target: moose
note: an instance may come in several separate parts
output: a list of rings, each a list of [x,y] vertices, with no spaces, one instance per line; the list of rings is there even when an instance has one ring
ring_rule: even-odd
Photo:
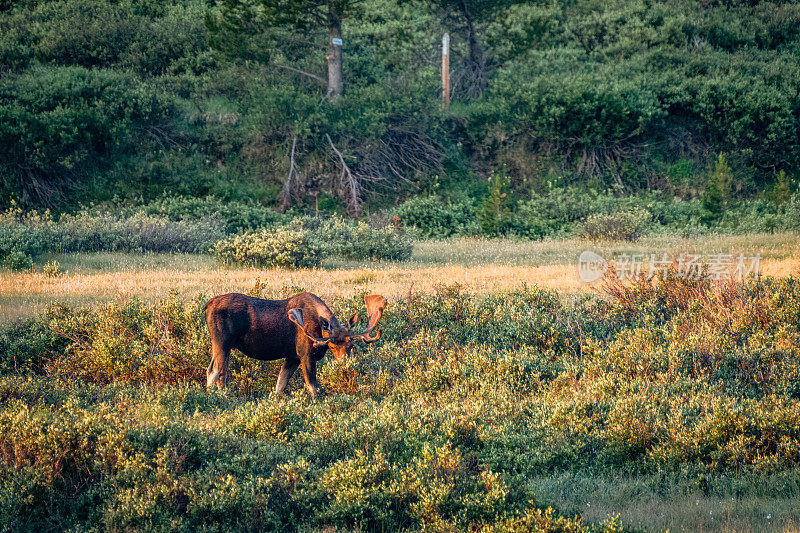
[[[374,331],[387,305],[386,297],[375,294],[364,296],[368,317],[367,329],[360,333],[353,332],[358,320],[358,312],[354,313],[344,325],[340,324],[327,305],[314,294],[304,292],[284,300],[268,300],[235,293],[216,296],[205,304],[206,322],[212,343],[212,358],[207,371],[207,389],[217,386],[224,389],[228,375],[228,360],[231,349],[236,349],[251,358],[267,361],[285,359],[275,386],[276,394],[282,394],[294,372],[301,366],[307,391],[313,397],[317,397],[320,387],[316,375],[316,365],[329,348],[337,360],[345,360],[357,339],[369,344],[381,338],[381,330]]]

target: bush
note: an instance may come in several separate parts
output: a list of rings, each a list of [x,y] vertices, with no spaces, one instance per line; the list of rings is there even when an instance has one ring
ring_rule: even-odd
[[[243,231],[264,229],[286,221],[288,217],[280,214],[269,208],[252,202],[236,201],[226,201],[212,196],[201,198],[173,195],[166,195],[143,205],[125,206],[115,209],[121,216],[128,217],[143,215],[154,217],[165,217],[172,221],[183,221],[194,222],[208,220],[222,221],[228,233],[237,233]],[[102,214],[102,206],[89,210],[93,214]]]
[[[317,241],[308,231],[287,229],[252,231],[217,242],[212,249],[212,253],[225,264],[239,264],[251,266],[263,267],[307,268],[319,266],[323,256],[322,250]]]
[[[323,251],[324,255],[356,260],[406,260],[410,258],[414,247],[406,236],[391,226],[374,229],[364,222],[351,223],[339,218],[334,217],[318,225],[318,229],[313,232],[314,238]]]
[[[50,277],[58,277],[63,275],[64,273],[59,262],[54,260],[49,262],[48,262],[42,266],[42,272],[45,276]]]
[[[642,235],[651,218],[650,212],[637,208],[630,211],[626,211],[614,214],[598,214],[592,215],[583,223],[581,237],[595,241],[610,240],[635,241]]]
[[[513,214],[515,204],[510,185],[510,178],[503,170],[492,174],[489,180],[489,194],[482,201],[478,209],[477,213],[483,232],[488,235],[505,235],[515,229],[516,220]]]
[[[701,219],[704,223],[709,224],[721,218],[729,202],[731,194],[733,177],[724,154],[719,154],[715,164],[714,170],[710,176],[705,190],[702,197],[702,204],[704,212]]]
[[[39,65],[19,74],[4,75],[0,81],[0,166],[3,170],[3,179],[0,183],[6,190],[15,190],[19,185],[8,182],[18,181],[22,186],[22,197],[39,202],[49,201],[65,188],[75,175],[96,167],[103,158],[120,155],[133,141],[130,137],[134,130],[168,115],[171,104],[152,86],[143,83],[129,73],[72,66]]]
[[[64,214],[56,220],[47,212],[39,213],[34,211],[24,214],[15,207],[0,215],[0,255],[16,250],[31,256],[44,252],[64,253],[69,252],[97,252],[101,251],[207,253],[210,247],[225,236],[224,228],[221,222],[212,218],[207,219],[174,221],[165,218],[138,213],[126,218],[106,212],[91,213],[85,210],[74,215]]]
[[[433,196],[418,196],[408,200],[396,208],[393,212],[400,218],[401,224],[413,230],[422,237],[433,238],[444,238],[456,235],[466,235],[476,233],[477,229],[474,224],[476,214],[474,209],[471,205],[461,202],[449,202],[439,197]]]
[[[800,192],[793,195],[789,201],[785,205],[780,225],[781,228],[796,231],[800,231]]]
[[[10,209],[0,214],[0,261],[13,254],[18,257],[25,256],[34,256],[42,251],[49,243],[45,242],[37,230],[22,222],[22,211],[13,205]]]
[[[20,271],[30,269],[33,265],[33,261],[32,257],[25,253],[18,250],[12,250],[0,258],[0,266],[15,271]]]

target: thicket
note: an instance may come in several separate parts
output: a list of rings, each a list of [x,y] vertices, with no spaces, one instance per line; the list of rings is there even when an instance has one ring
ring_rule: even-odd
[[[43,2],[5,1],[0,8],[0,202],[6,208],[13,198],[32,208],[50,204],[62,211],[117,195],[147,203],[165,193],[242,200],[286,208],[294,204],[354,215],[426,192],[435,176],[445,198],[467,198],[477,206],[490,199],[489,169],[504,169],[519,205],[535,199],[553,181],[621,194],[652,189],[694,200],[717,186],[707,183],[720,153],[726,154],[732,198],[787,198],[800,166],[800,101],[797,94],[800,5],[787,1],[735,2],[613,0],[609,2],[435,2],[372,0],[354,3],[343,21],[344,94],[334,102],[325,98],[326,25],[296,26],[258,18],[257,0],[140,2],[57,0]],[[439,39],[446,30],[452,35],[453,105],[444,113],[439,102]],[[509,227],[506,219],[487,224]]]
[[[226,201],[219,198],[162,197],[148,203],[114,201],[91,205],[74,214],[54,215],[48,211],[25,211],[16,205],[0,214],[0,267],[18,270],[30,268],[38,254],[107,251],[185,253],[215,253],[224,263],[270,266],[313,266],[330,257],[352,260],[408,260],[413,249],[411,237],[422,238],[480,235],[513,235],[529,238],[580,236],[596,240],[636,240],[640,235],[666,233],[690,235],[712,232],[729,233],[796,231],[800,228],[800,194],[785,195],[782,203],[771,200],[728,201],[724,210],[712,218],[704,200],[679,201],[656,192],[625,196],[567,187],[552,189],[525,202],[508,201],[508,192],[494,193],[478,206],[467,200],[449,200],[436,196],[418,196],[374,218],[375,225],[351,221],[339,216],[314,216],[276,213],[273,209],[252,202]],[[399,227],[386,223],[396,214]]]
[[[770,199],[730,200],[712,215],[707,201],[699,199],[685,201],[673,198],[660,191],[647,192],[625,196],[574,187],[557,187],[535,195],[526,201],[510,198],[508,192],[496,192],[477,205],[470,200],[447,199],[440,196],[423,196],[412,198],[391,211],[417,236],[424,238],[443,238],[460,235],[513,235],[530,238],[578,236],[608,240],[630,240],[646,234],[670,233],[688,236],[709,233],[733,234],[755,232],[796,231],[800,228],[800,193],[789,194],[781,204]]]
[[[364,222],[356,222],[337,217],[296,217],[281,215],[266,207],[240,202],[225,203],[215,198],[200,199],[181,197],[161,198],[143,206],[116,206],[109,204],[87,208],[74,215],[64,213],[55,218],[50,212],[25,211],[15,206],[0,214],[0,267],[19,270],[31,267],[36,256],[42,253],[94,252],[107,251],[181,253],[212,253],[225,263],[258,266],[307,267],[318,266],[323,259],[330,257],[361,260],[402,260],[410,258],[413,246],[402,230],[390,226],[375,228]]]
[[[455,286],[393,302],[382,320],[383,341],[370,347],[359,347],[347,363],[325,362],[319,376],[329,396],[310,402],[297,379],[287,400],[270,397],[281,362],[261,363],[234,354],[228,394],[208,393],[201,389],[210,349],[202,315],[203,297],[185,304],[175,295],[163,301],[110,303],[93,310],[54,306],[40,317],[3,329],[0,341],[4,377],[0,382],[0,512],[8,528],[33,529],[56,522],[61,529],[91,524],[112,528],[202,527],[213,529],[356,527],[368,529],[417,529],[423,525],[477,530],[499,521],[555,523],[527,487],[532,476],[569,472],[681,475],[689,490],[703,491],[703,481],[719,475],[780,476],[790,487],[800,465],[800,282],[791,278],[738,284],[670,278],[630,285],[607,281],[608,299],[584,296],[567,303],[557,293],[532,287],[492,296],[471,296]],[[330,303],[344,317],[361,306],[359,295]]]

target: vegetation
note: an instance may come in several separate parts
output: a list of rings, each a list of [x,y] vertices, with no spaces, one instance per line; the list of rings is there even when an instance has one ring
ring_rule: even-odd
[[[145,204],[166,193],[203,198],[210,195],[285,209],[294,206],[361,215],[392,207],[400,200],[434,192],[455,205],[473,205],[481,212],[481,232],[519,232],[505,212],[565,186],[624,194],[655,190],[690,201],[703,197],[709,223],[716,223],[720,192],[728,203],[752,198],[782,206],[795,189],[800,158],[797,84],[800,8],[795,2],[614,1],[610,2],[429,2],[386,0],[351,2],[267,2],[260,0],[137,2],[55,0],[43,2],[4,1],[0,15],[0,207],[16,199],[24,206],[72,212],[115,195]],[[444,113],[439,106],[438,41],[446,30],[452,34],[452,107]],[[498,203],[491,169],[505,169],[504,202]],[[727,192],[718,191],[720,154],[725,154]],[[535,224],[525,230],[534,236],[547,229]],[[332,45],[338,31],[344,45]]]
[[[0,0],[0,530],[323,530],[616,531],[623,529],[753,530],[797,527],[800,517],[800,292],[797,231],[800,227],[800,3],[781,0],[525,1],[318,0]],[[359,311],[365,290],[389,296],[380,343],[359,347],[346,363],[326,359],[318,371],[327,396],[312,402],[296,377],[286,398],[271,395],[280,364],[234,357],[227,392],[202,389],[210,349],[202,308],[212,294],[248,290],[253,295],[280,299],[305,289],[324,297],[340,317]],[[764,276],[744,283],[685,279],[672,273],[650,282],[583,284],[574,275],[577,256],[589,248],[601,255],[760,254]],[[451,106],[441,109],[439,39],[451,33]]]
[[[477,529],[501,522],[567,529],[578,525],[547,510],[547,497],[531,490],[544,476],[567,475],[661,477],[661,491],[705,495],[735,484],[740,498],[755,493],[759,478],[775,477],[774,501],[796,500],[800,414],[797,396],[800,318],[800,286],[796,279],[765,280],[745,285],[671,278],[651,284],[606,283],[608,298],[582,297],[566,303],[557,293],[532,287],[498,295],[472,296],[456,286],[441,286],[437,293],[393,301],[383,320],[384,341],[359,352],[345,364],[330,361],[321,367],[320,378],[329,395],[320,402],[309,401],[298,381],[285,401],[268,396],[280,365],[234,357],[229,393],[207,393],[200,388],[208,356],[208,341],[202,318],[202,297],[184,305],[174,296],[151,304],[136,300],[89,309],[54,307],[41,316],[6,329],[1,338],[5,378],[0,383],[1,513],[8,528],[39,529],[55,522],[63,529],[92,524],[102,527],[244,529],[322,527],[416,529],[423,525]],[[359,307],[359,294],[333,303],[339,314],[347,315]],[[624,519],[670,527],[680,515],[662,521],[640,513]],[[712,514],[694,526],[721,527]],[[774,519],[798,520],[796,506]],[[602,528],[617,528],[613,519]]]
[[[116,209],[96,207],[86,209],[75,215],[63,214],[56,219],[48,212],[24,212],[15,206],[0,215],[0,265],[13,270],[31,268],[34,257],[41,253],[120,251],[131,252],[212,253],[227,264],[237,263],[258,266],[310,267],[318,265],[324,256],[333,256],[349,259],[406,259],[411,255],[412,243],[392,226],[374,229],[364,222],[352,222],[337,218],[324,219],[312,217],[298,219],[280,215],[265,207],[233,202],[226,207],[216,199],[162,198],[148,205]]]
[[[582,236],[592,241],[609,240],[636,241],[642,234],[649,221],[651,215],[648,211],[638,208],[633,210],[603,215],[598,214],[592,215],[585,222],[582,229]]]

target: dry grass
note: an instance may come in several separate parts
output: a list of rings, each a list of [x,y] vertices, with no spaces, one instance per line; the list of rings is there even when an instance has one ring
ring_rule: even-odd
[[[0,276],[0,321],[5,322],[37,313],[55,299],[71,305],[88,305],[113,299],[125,299],[135,296],[148,299],[166,296],[173,289],[186,299],[201,294],[210,295],[250,290],[257,279],[272,297],[285,297],[301,289],[312,291],[324,298],[348,296],[361,291],[379,292],[390,298],[405,296],[413,285],[414,292],[430,292],[436,285],[459,283],[471,292],[484,293],[506,290],[525,284],[534,284],[566,292],[584,292],[593,290],[593,286],[582,283],[577,276],[576,260],[582,250],[593,249],[607,258],[619,253],[665,253],[675,257],[682,252],[707,254],[725,252],[763,255],[762,274],[779,277],[800,274],[800,243],[795,235],[712,236],[689,239],[670,237],[647,238],[635,243],[615,243],[596,246],[578,239],[558,241],[520,241],[504,239],[458,239],[440,242],[428,241],[418,243],[411,261],[395,263],[332,262],[323,268],[289,271],[281,269],[221,269],[210,257],[194,255],[144,254],[79,254],[43,257],[41,262],[57,259],[66,275],[50,278],[40,272],[4,273]]]

